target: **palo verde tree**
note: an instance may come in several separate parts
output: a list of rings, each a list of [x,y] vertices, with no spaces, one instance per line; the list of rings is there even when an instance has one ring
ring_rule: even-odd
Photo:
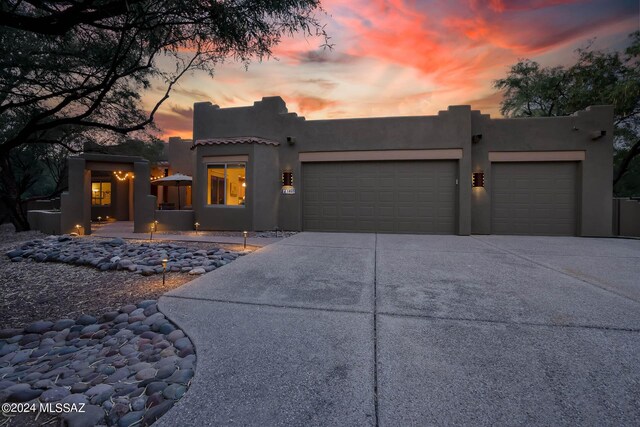
[[[630,45],[622,52],[606,52],[592,50],[590,45],[586,48],[577,50],[578,58],[576,63],[568,67],[541,67],[536,61],[522,60],[512,66],[506,77],[495,81],[493,87],[505,92],[500,111],[506,116],[514,117],[557,116],[569,115],[590,105],[610,104],[614,106],[615,143],[615,168],[613,186],[618,193],[640,193],[640,31],[630,34]]]
[[[317,17],[321,10],[319,0],[37,0],[5,0],[0,3],[0,198],[17,230],[29,229],[24,204],[24,187],[29,183],[22,180],[20,157],[28,145],[57,146],[76,153],[87,140],[115,142],[127,138],[145,139],[153,125],[154,115],[179,80],[187,74],[197,70],[213,75],[216,66],[224,61],[235,60],[248,64],[252,59],[267,59],[284,36],[299,32],[329,40]],[[141,95],[151,89],[161,92],[148,112],[142,106]]]

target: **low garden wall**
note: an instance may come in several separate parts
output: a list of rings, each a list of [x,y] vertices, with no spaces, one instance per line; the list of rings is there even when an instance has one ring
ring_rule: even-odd
[[[155,218],[158,222],[157,227],[157,231],[185,231],[194,230],[195,214],[193,210],[155,210]]]
[[[27,215],[28,221],[32,230],[40,231],[45,234],[50,234],[57,235],[61,234],[61,211],[41,210],[28,210]]]
[[[616,235],[630,237],[640,237],[640,199],[630,198],[632,199],[622,199],[618,198],[613,200],[613,234]]]

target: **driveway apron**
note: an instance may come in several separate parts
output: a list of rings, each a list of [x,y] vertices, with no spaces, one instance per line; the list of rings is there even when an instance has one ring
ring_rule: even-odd
[[[161,297],[160,308],[192,337],[198,358],[195,378],[187,394],[157,425],[380,425],[384,426],[549,424],[554,425],[638,425],[640,421],[640,280],[640,240],[494,236],[446,236],[369,234],[301,233],[248,255]]]
[[[243,257],[163,296],[160,302],[161,309],[185,330],[194,341],[197,357],[196,375],[188,392],[174,408],[159,420],[159,425],[169,426],[240,425],[375,425],[373,327],[375,235],[365,234],[324,235],[302,233]]]

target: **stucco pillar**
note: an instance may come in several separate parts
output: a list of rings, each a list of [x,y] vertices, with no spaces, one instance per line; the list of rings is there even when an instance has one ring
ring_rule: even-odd
[[[146,160],[145,162],[134,162],[134,181],[133,185],[134,189],[133,193],[134,207],[134,232],[140,233],[149,231],[150,224],[154,221],[155,208],[156,204],[156,197],[150,194],[150,168],[149,164]]]
[[[80,225],[82,234],[91,234],[91,172],[85,168],[86,164],[85,159],[78,157],[69,157],[68,162],[69,169],[68,176],[69,190],[61,195],[61,233],[69,233],[77,231],[76,225]]]
[[[457,143],[463,150],[462,158],[458,161],[458,207],[457,211],[458,219],[457,235],[470,235],[471,231],[471,175],[472,171],[471,132],[471,109],[467,104],[462,106],[450,106],[446,113],[439,115],[447,121],[447,125],[450,126],[451,134]]]

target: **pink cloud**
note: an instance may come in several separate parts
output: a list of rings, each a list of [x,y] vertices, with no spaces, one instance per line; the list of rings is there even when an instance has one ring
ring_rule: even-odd
[[[154,115],[154,122],[159,129],[163,138],[171,136],[179,136],[185,138],[191,138],[193,122],[193,107],[187,107],[187,108],[175,105],[168,105],[163,107]]]
[[[326,30],[332,38],[333,50],[321,50],[322,39],[298,36],[284,39],[274,50],[275,60],[251,64],[247,73],[237,64],[221,64],[214,80],[194,79],[177,99],[179,109],[163,108],[158,118],[159,126],[177,134],[191,133],[187,106],[189,102],[209,100],[223,107],[250,105],[264,96],[281,95],[287,101],[289,109],[313,119],[391,115],[435,114],[449,105],[467,103],[482,111],[497,115],[501,94],[493,92],[492,80],[502,77],[510,66],[520,58],[542,59],[543,65],[556,65],[573,60],[572,50],[594,36],[624,35],[637,27],[638,5],[634,0],[427,0],[322,0],[328,16],[318,16],[327,22]]]

